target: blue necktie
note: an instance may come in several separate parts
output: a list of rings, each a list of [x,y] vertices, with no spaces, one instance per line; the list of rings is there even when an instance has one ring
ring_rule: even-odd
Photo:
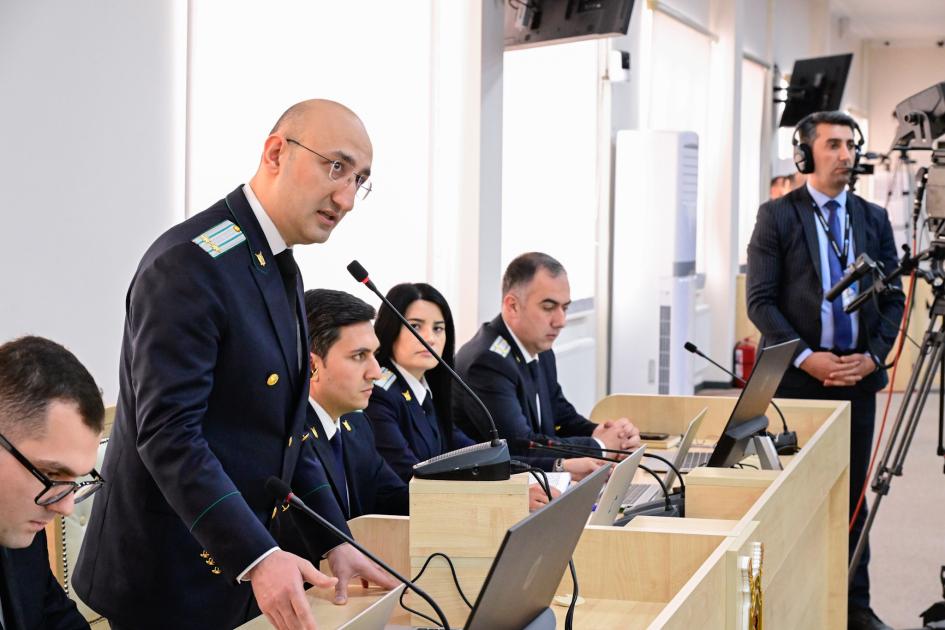
[[[344,508],[347,513],[349,500],[348,496],[344,464],[344,457],[341,432],[339,428],[330,440],[330,444],[332,448],[334,456],[335,471],[340,481],[340,486],[339,491],[344,501]]]
[[[831,302],[834,327],[834,347],[844,350],[852,348],[853,344],[852,333],[852,323],[850,315],[843,311],[843,299],[841,297]],[[838,202],[831,199],[825,205],[829,212],[828,220],[830,232],[838,248],[842,245],[837,240],[842,235],[839,218],[837,211],[840,207]],[[828,256],[831,287],[843,278],[843,264],[835,253],[830,251],[834,247],[828,246]]]

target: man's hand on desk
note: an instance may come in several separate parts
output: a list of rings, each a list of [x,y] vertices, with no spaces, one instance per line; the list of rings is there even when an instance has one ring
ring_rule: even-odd
[[[398,581],[388,574],[375,563],[347,542],[334,548],[326,555],[332,574],[338,578],[335,588],[336,594],[333,602],[337,605],[342,605],[347,602],[348,584],[350,580],[356,577],[362,578],[362,583],[370,582],[386,589],[392,589],[399,585]]]
[[[640,445],[639,429],[626,418],[621,418],[614,420],[608,420],[598,425],[592,434],[592,436],[604,442],[605,448],[617,450],[632,450],[636,448]]]
[[[549,500],[544,490],[538,483],[529,485],[529,508],[530,512],[538,509],[549,503]],[[556,488],[552,487],[551,489],[552,498],[556,498],[560,496],[561,492]]]
[[[327,588],[335,585],[336,580],[318,571],[308,560],[278,549],[266,557],[247,574],[260,609],[273,626],[281,630],[316,630],[317,626],[305,595],[304,585],[305,581],[320,588]]]
[[[602,466],[611,465],[607,462],[589,458],[570,458],[564,460],[563,465],[564,470],[570,473],[573,481],[579,481],[588,475],[592,473]]]

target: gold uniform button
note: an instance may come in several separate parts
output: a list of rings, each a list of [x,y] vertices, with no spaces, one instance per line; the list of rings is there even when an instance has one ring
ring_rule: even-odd
[[[211,569],[211,573],[215,575],[218,575],[222,573],[222,570],[218,567],[214,567]]]
[[[267,385],[271,387],[276,385],[279,381],[279,377],[277,373],[273,373],[271,374],[270,374],[266,381]]]
[[[293,442],[293,438],[291,435],[288,440],[288,447],[291,447]]]
[[[205,550],[204,550],[200,553],[200,557],[203,559],[206,559],[210,557],[210,554]]]

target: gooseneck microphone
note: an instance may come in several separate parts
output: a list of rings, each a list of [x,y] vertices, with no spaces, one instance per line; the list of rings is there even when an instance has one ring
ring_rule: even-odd
[[[865,253],[861,253],[856,259],[853,264],[848,267],[843,277],[825,293],[825,299],[830,302],[834,302],[851,285],[877,269],[876,263]]]
[[[293,493],[289,485],[276,476],[270,476],[265,483],[266,490],[275,498],[300,510],[309,516],[334,535],[350,544],[420,596],[432,607],[444,628],[449,630],[448,622],[445,615],[434,599],[410,580],[401,575],[386,563],[309,507]]]
[[[784,415],[776,403],[772,400],[770,404],[777,412],[782,422],[783,428],[783,432],[774,438],[775,447],[779,454],[793,454],[798,450],[796,433],[789,430]],[[698,355],[737,380],[742,383],[743,386],[748,384],[746,380],[738,376],[709,357],[699,350],[697,346],[687,340],[684,345],[684,349],[691,353]]]
[[[509,450],[505,440],[500,439],[493,417],[484,403],[456,372],[453,368],[442,359],[385,296],[379,291],[370,279],[367,271],[357,260],[353,260],[346,268],[354,279],[363,284],[378,297],[397,317],[407,329],[479,406],[483,410],[490,425],[491,441],[451,451],[431,458],[414,466],[414,475],[419,478],[432,479],[475,480],[502,480],[509,479],[511,475]]]

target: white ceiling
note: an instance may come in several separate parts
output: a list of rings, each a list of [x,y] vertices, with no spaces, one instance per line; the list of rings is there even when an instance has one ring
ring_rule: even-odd
[[[875,39],[906,40],[924,39],[936,41],[945,39],[945,0],[832,0],[831,5],[834,14],[847,16],[850,20],[850,30],[862,38]]]

